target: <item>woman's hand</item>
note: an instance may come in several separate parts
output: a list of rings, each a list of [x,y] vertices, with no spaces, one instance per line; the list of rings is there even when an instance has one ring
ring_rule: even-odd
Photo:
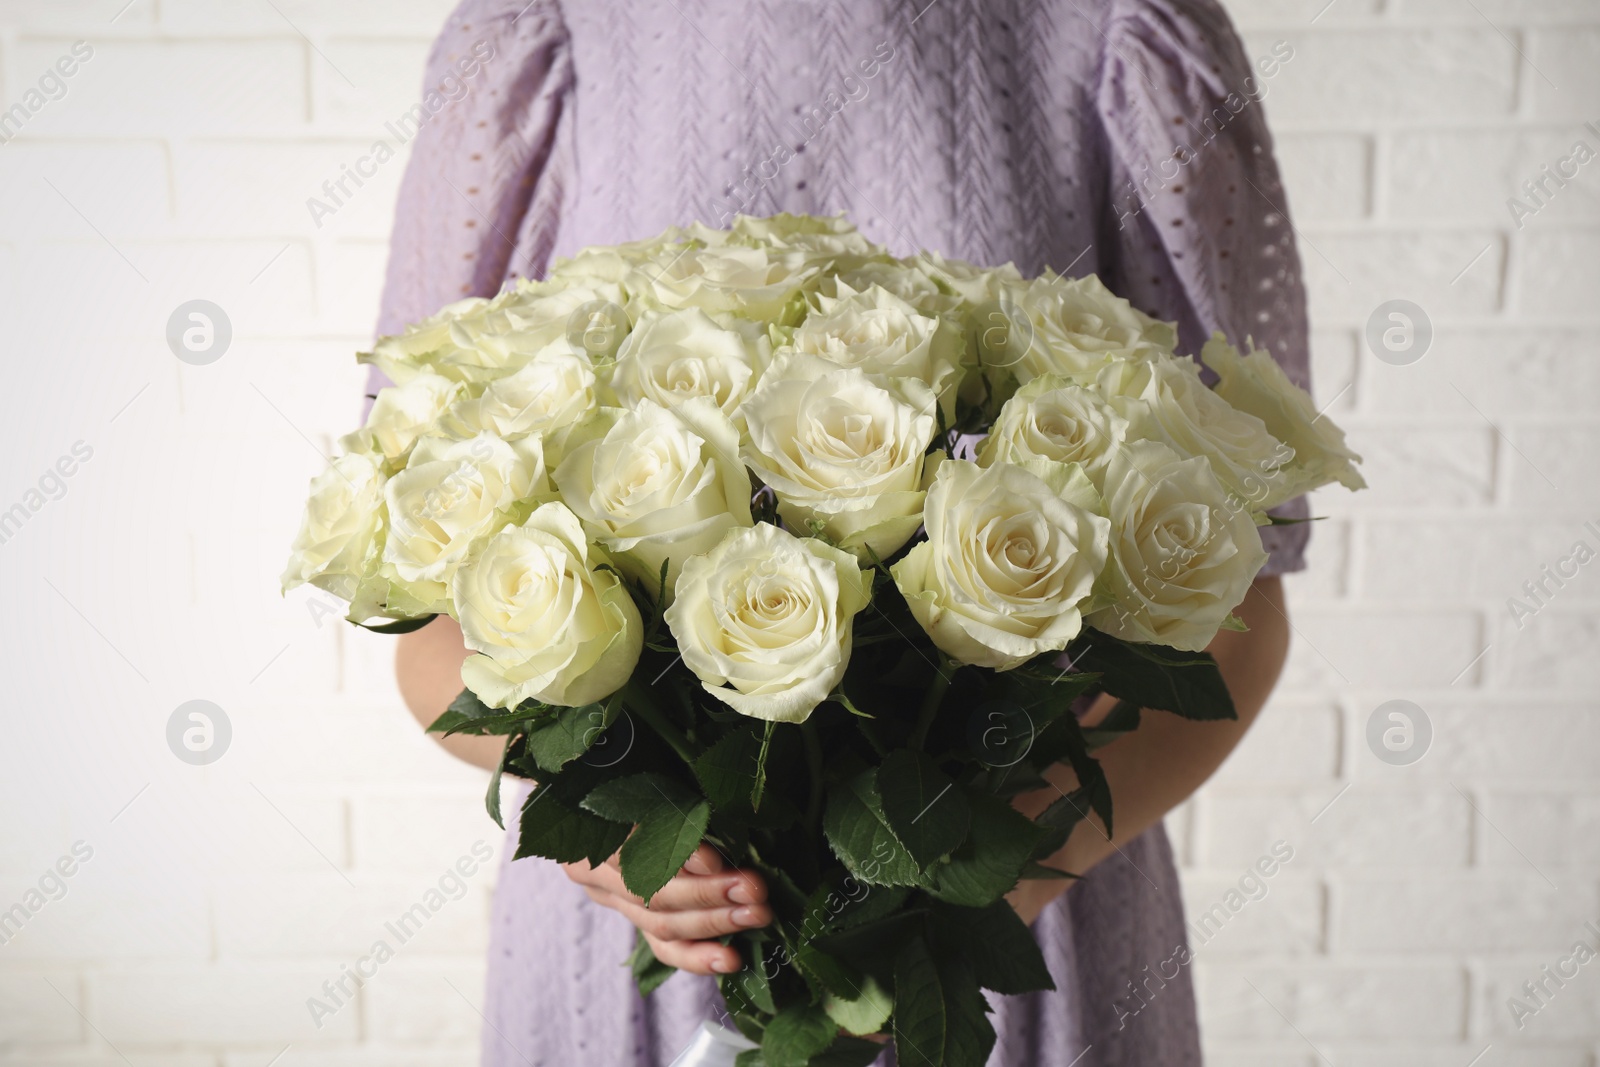
[[[739,952],[714,940],[730,933],[765,925],[772,920],[764,881],[755,871],[728,869],[715,849],[703,843],[674,878],[655,895],[648,907],[624,886],[616,856],[594,869],[585,862],[561,865],[568,877],[584,888],[590,899],[621,914],[643,933],[658,961],[698,975],[732,973],[744,966]]]

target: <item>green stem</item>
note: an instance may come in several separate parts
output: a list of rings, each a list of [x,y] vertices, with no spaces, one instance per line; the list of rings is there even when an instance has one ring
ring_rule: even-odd
[[[819,819],[823,797],[823,756],[814,720],[808,719],[801,727],[807,762],[810,774],[810,791],[805,818],[807,827],[815,827]]]
[[[953,680],[955,667],[946,661],[937,671],[936,678],[927,691],[914,729],[908,743],[912,749],[919,750],[923,748],[932,723]]]
[[[695,757],[689,740],[667,717],[647,688],[631,679],[623,688],[624,699],[629,708],[650,726],[687,763],[692,764]]]

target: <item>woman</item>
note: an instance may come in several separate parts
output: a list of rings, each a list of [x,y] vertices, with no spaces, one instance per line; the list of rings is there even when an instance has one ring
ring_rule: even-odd
[[[539,276],[553,255],[649,236],[674,223],[726,224],[734,213],[848,213],[868,235],[904,255],[922,247],[988,265],[1012,261],[1024,272],[1095,273],[1146,312],[1180,323],[1181,351],[1194,352],[1213,329],[1266,345],[1302,386],[1307,380],[1306,321],[1299,267],[1259,99],[1283,54],[1250,62],[1214,0],[565,0],[466,0],[451,17],[430,58],[428,111],[402,189],[380,329],[387,334],[465,294],[492,295],[509,275]],[[1263,529],[1272,559],[1239,611],[1250,631],[1221,633],[1213,647],[1240,713],[1237,723],[1190,723],[1159,712],[1102,755],[1117,806],[1116,840],[1084,823],[1052,863],[1088,875],[1078,882],[1026,882],[1011,898],[1042,944],[1058,990],[997,1002],[995,1064],[1037,1067],[1198,1064],[1199,1045],[1178,881],[1161,819],[1214,772],[1264,704],[1282,666],[1289,631],[1278,574],[1301,568],[1306,525]],[[704,847],[647,912],[623,891],[616,869],[520,861],[502,868],[495,911],[483,1044],[485,1065],[664,1065],[720,1003],[710,974],[739,966],[716,936],[771,920],[760,878],[729,871]],[[420,722],[431,722],[460,689],[461,633],[443,618],[401,640],[397,671],[405,698]],[[685,970],[647,1000],[639,999],[624,966],[638,924],[661,959]],[[499,758],[495,739],[453,738],[444,746],[485,767]],[[1036,811],[1051,797],[1025,797],[1018,804]]]

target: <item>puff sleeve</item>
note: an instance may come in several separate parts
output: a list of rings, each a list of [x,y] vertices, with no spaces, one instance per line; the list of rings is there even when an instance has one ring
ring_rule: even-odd
[[[1180,352],[1195,353],[1214,330],[1241,346],[1247,337],[1268,350],[1298,386],[1310,385],[1307,311],[1299,259],[1262,102],[1286,56],[1272,52],[1251,63],[1221,6],[1210,0],[1116,0],[1105,32],[1096,103],[1110,161],[1110,211],[1101,240],[1108,285],[1146,312],[1179,323]],[[1260,528],[1269,557],[1263,576],[1303,569],[1310,523]],[[1302,496],[1274,510],[1275,515],[1300,518],[1310,513]]]
[[[495,294],[509,275],[542,275],[554,243],[570,158],[570,92],[573,82],[571,48],[558,4],[552,0],[466,0],[453,11],[429,55],[420,107],[429,113],[416,131],[398,199],[377,331],[388,335],[460,298]],[[388,383],[374,367],[368,392]],[[408,118],[391,123],[403,133],[411,128]]]

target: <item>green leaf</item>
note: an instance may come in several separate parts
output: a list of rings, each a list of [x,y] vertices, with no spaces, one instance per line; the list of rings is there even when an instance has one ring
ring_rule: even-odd
[[[925,942],[919,938],[908,943],[896,958],[894,1031],[897,1063],[902,1067],[982,1067],[995,1043],[995,1033],[986,1016],[988,1005],[969,969],[957,960],[936,959]]]
[[[607,821],[573,806],[559,794],[562,787],[553,782],[541,785],[529,797],[522,810],[518,847],[514,859],[537,856],[565,863],[587,860],[594,867],[614,854],[627,838],[628,828]]]
[[[777,964],[768,964],[769,947],[774,953],[782,949],[775,941],[769,940],[765,931],[751,931],[734,937],[736,941],[746,940],[750,961],[741,970],[718,978],[720,990],[731,1014],[746,1016],[756,1013],[775,1014],[777,1010],[771,989],[768,972],[777,973]]]
[[[636,934],[636,944],[628,962],[641,996],[647,997],[676,972],[676,968],[663,963],[657,959],[642,932]]]
[[[765,1067],[766,1062],[760,1049],[752,1049],[739,1052],[735,1059],[735,1067]]]
[[[632,825],[643,821],[660,810],[664,805],[679,809],[687,807],[700,799],[693,791],[676,780],[658,773],[640,773],[601,783],[588,793],[581,805],[584,809],[611,821]]]
[[[1192,720],[1224,720],[1237,718],[1230,694],[1213,658],[1205,652],[1184,652],[1158,645],[1125,642],[1095,630],[1073,663],[1083,670],[1100,672],[1100,686],[1113,695],[1146,708],[1165,710]]]
[[[819,1005],[806,1003],[789,1006],[779,1013],[767,1027],[761,1043],[761,1051],[767,1067],[807,1067],[812,1057],[824,1051],[833,1041],[838,1028]]]
[[[970,792],[971,829],[967,839],[951,856],[948,862],[934,866],[927,884],[928,891],[940,900],[970,907],[987,907],[1015,887],[1043,832],[1040,828],[1001,799],[978,792]]]
[[[436,618],[437,614],[431,614],[422,617],[400,620],[385,624],[372,625],[358,621],[356,625],[375,633],[394,635],[406,634],[420,629]]]
[[[505,828],[501,809],[501,797],[500,792],[503,772],[508,763],[519,757],[524,739],[518,735],[508,737],[500,759],[493,770],[485,796],[486,809],[494,821],[502,830]]]
[[[529,730],[526,749],[540,769],[551,773],[556,772],[588,751],[614,720],[621,703],[616,700],[609,700],[602,704],[597,703],[578,707],[562,707]]]
[[[970,806],[964,793],[954,788],[954,783],[925,753],[902,749],[890,753],[878,770],[876,782],[884,816],[894,836],[903,843],[921,869],[950,852],[966,839],[970,823]]]
[[[868,770],[847,781],[836,782],[829,792],[824,818],[824,831],[832,850],[856,878],[874,886],[917,885],[920,872],[910,853],[891,831],[883,814],[875,783],[876,771]]]
[[[1055,989],[1055,985],[1039,947],[1030,930],[1007,901],[1001,900],[983,909],[936,905],[929,927],[937,949],[956,953],[966,960],[980,987],[1008,995]]]
[[[667,884],[706,838],[706,825],[710,820],[710,806],[698,796],[686,802],[658,792],[659,803],[644,816],[621,849],[622,883],[628,892],[644,898],[646,905],[661,887]]]
[[[823,1006],[825,1012],[838,1026],[854,1035],[860,1036],[878,1033],[887,1021],[893,1008],[893,1000],[890,994],[871,977],[865,977],[854,997],[844,997],[830,994],[825,998]]]

